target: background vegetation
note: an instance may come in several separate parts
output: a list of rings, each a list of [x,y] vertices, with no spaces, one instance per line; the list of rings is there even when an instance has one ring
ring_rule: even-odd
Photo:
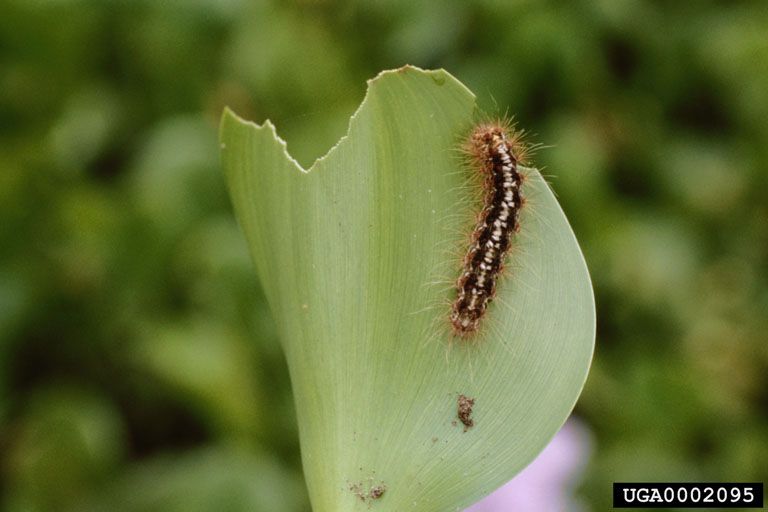
[[[296,424],[285,365],[240,232],[234,221],[218,162],[217,123],[224,104],[252,120],[271,118],[305,167],[344,134],[348,117],[363,97],[366,78],[408,62],[425,68],[444,67],[474,90],[487,111],[508,110],[544,145],[535,162],[544,167],[580,240],[594,279],[598,311],[597,351],[590,379],[575,412],[592,430],[594,449],[577,492],[592,510],[607,510],[612,480],[765,480],[768,475],[768,84],[768,17],[762,1],[374,2],[367,5],[328,1],[281,3],[211,0],[168,1],[6,0],[0,4],[0,509],[11,511],[86,510],[308,510],[299,464]]]

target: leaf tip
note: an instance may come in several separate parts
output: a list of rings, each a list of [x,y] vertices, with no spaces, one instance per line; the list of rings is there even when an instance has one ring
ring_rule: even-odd
[[[264,130],[262,129],[267,128],[273,133],[275,137],[279,139],[279,136],[277,136],[275,127],[271,121],[272,120],[267,119],[260,125],[252,121],[246,120],[238,115],[231,109],[227,106],[225,106],[221,116],[220,129],[223,131],[225,127],[232,123],[244,126],[248,126],[256,130]]]
[[[300,172],[306,173],[307,171],[292,157],[288,151],[286,141],[279,136],[275,126],[270,119],[266,119],[261,125],[255,122],[244,119],[227,106],[225,106],[221,117],[219,135],[221,151],[227,150],[227,140],[231,136],[227,134],[231,129],[242,128],[249,130],[256,135],[266,138],[280,146],[287,160],[291,161]]]

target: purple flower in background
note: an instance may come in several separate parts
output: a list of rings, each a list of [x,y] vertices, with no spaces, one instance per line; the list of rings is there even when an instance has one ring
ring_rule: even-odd
[[[530,511],[543,512],[568,512],[584,510],[573,496],[573,491],[585,466],[591,451],[590,435],[585,425],[577,420],[571,418],[536,459],[512,480],[464,512],[526,512]]]

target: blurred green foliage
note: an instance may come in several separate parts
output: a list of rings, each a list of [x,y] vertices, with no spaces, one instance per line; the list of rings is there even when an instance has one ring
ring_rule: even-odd
[[[486,111],[508,111],[546,147],[535,158],[549,175],[585,251],[595,285],[598,307],[598,347],[592,373],[576,411],[594,430],[596,450],[579,491],[595,511],[610,507],[610,482],[617,480],[764,480],[768,475],[768,82],[768,14],[763,1],[640,2],[627,0],[426,2],[247,2],[243,0],[119,0],[6,0],[0,3],[0,509],[11,511],[84,510],[307,510],[287,371],[241,235],[232,215],[218,163],[216,125],[223,105],[257,121],[270,117],[298,160],[307,166],[344,134],[348,117],[365,94],[365,80],[382,70],[409,63],[427,68],[445,67],[477,93]]]

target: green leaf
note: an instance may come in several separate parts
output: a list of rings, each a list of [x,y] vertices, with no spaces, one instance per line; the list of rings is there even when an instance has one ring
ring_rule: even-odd
[[[289,156],[270,121],[259,127],[225,111],[221,127],[222,159],[236,214],[248,240],[257,271],[279,329],[290,370],[297,408],[304,470],[315,512],[364,510],[419,511],[452,510],[467,506],[506,482],[535,458],[567,418],[584,384],[593,349],[595,324],[593,297],[587,269],[569,224],[544,180],[531,168],[524,190],[527,202],[505,276],[483,322],[482,332],[469,342],[453,338],[447,325],[452,289],[474,220],[466,169],[456,149],[475,117],[474,95],[448,73],[407,67],[382,73],[370,82],[367,96],[350,122],[348,135],[307,171]],[[474,398],[474,427],[465,432],[457,418],[457,395]],[[380,499],[359,498],[375,485],[387,486]]]

